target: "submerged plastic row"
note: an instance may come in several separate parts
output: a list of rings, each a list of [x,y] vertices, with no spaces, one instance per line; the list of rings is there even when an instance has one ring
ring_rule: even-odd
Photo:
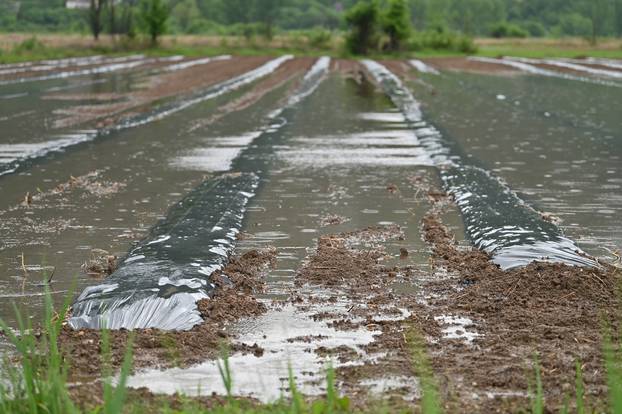
[[[476,247],[490,254],[494,262],[504,269],[508,269],[529,264],[534,261],[543,261],[585,266],[597,266],[596,262],[585,254],[570,240],[565,237],[557,226],[543,219],[540,214],[528,206],[502,182],[487,171],[466,161],[460,154],[456,144],[446,139],[439,131],[425,123],[418,103],[410,92],[394,74],[377,62],[366,60],[363,64],[401,111],[414,130],[414,139],[418,139],[438,167],[448,192],[453,195],[465,221],[467,235]]]
[[[225,266],[241,227],[246,205],[253,195],[258,184],[258,178],[253,174],[228,174],[220,177],[209,179],[196,188],[168,212],[166,219],[153,228],[148,237],[129,253],[117,269],[103,284],[85,289],[74,304],[69,322],[73,328],[101,328],[120,329],[153,328],[186,330],[202,321],[196,302],[209,296],[215,286],[210,279],[211,274]]]
[[[109,63],[95,67],[69,71],[57,72],[41,76],[17,78],[8,80],[0,81],[0,85],[6,85],[20,83],[67,78],[72,77],[110,73],[122,70],[131,69],[151,63],[162,61],[180,60],[182,56],[174,56],[169,58],[164,58],[142,59]],[[54,69],[53,67],[49,69]]]
[[[551,61],[542,61],[531,59],[515,58],[505,57],[500,59],[481,57],[469,57],[470,60],[486,63],[490,63],[503,65],[514,68],[526,73],[543,76],[593,83],[610,86],[622,87],[620,83],[593,77],[581,76],[541,68],[534,65],[543,63],[550,64]],[[564,62],[556,61],[552,61],[556,63],[554,66],[564,67]],[[582,67],[584,72],[590,73],[587,67]],[[597,75],[597,73],[592,72],[591,75]],[[565,68],[569,68],[567,64]]]
[[[16,172],[22,167],[37,159],[45,157],[52,153],[61,151],[73,146],[96,139],[98,137],[107,135],[113,132],[143,125],[161,119],[192,106],[228,93],[270,74],[286,61],[290,60],[293,56],[284,56],[270,61],[246,73],[214,85],[194,94],[188,98],[180,99],[157,106],[149,112],[131,117],[123,122],[107,129],[96,131],[77,132],[63,135],[50,140],[26,146],[20,144],[15,146],[9,145],[0,149],[5,151],[5,157],[0,158],[0,176]],[[218,57],[222,59],[227,57]]]
[[[259,174],[264,170],[258,167],[256,175],[250,168],[245,168],[246,172],[233,174],[229,173],[206,181],[196,188],[177,205],[170,210],[166,219],[153,228],[148,237],[127,255],[118,268],[103,284],[85,289],[74,303],[69,323],[74,329],[87,328],[133,329],[154,328],[169,330],[187,330],[203,321],[195,303],[210,296],[216,286],[209,277],[216,271],[224,267],[234,247],[236,237],[241,228],[247,203],[254,194],[259,184]],[[284,108],[270,115],[275,117],[313,92],[327,73],[330,61],[320,58],[307,74]],[[265,134],[273,134],[286,122],[275,123],[258,133],[249,135],[245,143],[248,148],[253,140]],[[290,57],[278,59],[254,73],[257,77],[275,68]],[[252,163],[244,162],[247,167]]]

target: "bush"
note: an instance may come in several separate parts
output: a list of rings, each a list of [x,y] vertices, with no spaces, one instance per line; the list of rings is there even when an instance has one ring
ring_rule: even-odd
[[[377,47],[378,41],[378,30],[380,14],[378,5],[376,0],[360,1],[347,11],[345,15],[346,22],[350,29],[346,39],[346,45],[348,50],[354,54],[366,54]]]
[[[45,45],[34,36],[23,41],[14,47],[14,52],[19,54],[24,53],[30,53],[38,51],[41,51],[45,49]]]
[[[412,29],[408,5],[405,0],[389,0],[388,6],[387,10],[383,13],[382,20],[383,31],[389,36],[389,42],[388,49],[394,51],[400,50],[402,48],[403,44],[408,38]]]
[[[324,49],[328,49],[330,46],[332,38],[332,34],[330,31],[320,28],[315,28],[309,32],[308,39],[309,45],[311,48],[323,50]]]
[[[452,32],[443,30],[433,30],[431,31],[419,32],[414,34],[408,41],[408,46],[409,50],[417,51],[424,50],[442,50],[466,53],[475,53],[477,48],[472,38]]]
[[[490,31],[491,36],[495,38],[525,38],[530,34],[519,26],[514,24],[505,22],[501,22],[493,26]]]
[[[592,23],[589,18],[577,13],[563,15],[560,20],[559,26],[556,27],[556,31],[558,35],[588,37],[592,36]]]
[[[140,17],[144,31],[149,34],[152,44],[155,45],[159,36],[163,35],[167,29],[167,22],[170,12],[167,6],[163,0],[143,0],[141,4],[141,10]]]
[[[544,37],[547,35],[547,31],[543,24],[539,22],[535,21],[528,21],[524,23],[523,22],[522,26],[529,34],[530,36],[535,37]]]

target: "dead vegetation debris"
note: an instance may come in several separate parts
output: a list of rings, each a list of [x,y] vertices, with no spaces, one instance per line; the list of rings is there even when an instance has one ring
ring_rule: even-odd
[[[320,226],[322,227],[326,227],[330,226],[339,225],[347,222],[350,221],[350,218],[334,214],[329,214],[322,216],[319,221]]]
[[[109,276],[116,270],[118,263],[118,257],[109,253],[108,251],[100,249],[92,249],[88,260],[81,266],[81,270],[86,274],[93,277],[102,278]]]

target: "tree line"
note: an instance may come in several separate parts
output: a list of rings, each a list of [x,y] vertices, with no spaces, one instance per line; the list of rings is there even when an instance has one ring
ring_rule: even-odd
[[[405,0],[410,22],[417,31],[454,31],[473,36],[513,37],[576,36],[588,38],[622,36],[622,0]],[[347,11],[361,3],[364,7],[370,0],[161,0],[169,15],[167,27],[170,33],[248,34],[259,33],[270,36],[277,30],[301,30],[319,27],[329,30],[343,30],[348,26]],[[65,0],[0,0],[0,31],[56,31],[85,32],[92,28],[92,19],[84,19],[84,11],[65,9]],[[140,29],[138,16],[141,12],[141,0],[102,0],[109,7],[99,7],[100,0],[94,0],[96,12],[100,8],[102,31],[131,33]],[[391,0],[376,0],[380,9],[390,7]]]

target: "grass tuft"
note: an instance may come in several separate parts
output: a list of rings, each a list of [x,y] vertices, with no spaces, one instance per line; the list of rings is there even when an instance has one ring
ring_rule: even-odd
[[[434,377],[433,370],[428,359],[425,340],[420,334],[411,328],[407,335],[407,342],[410,346],[412,362],[416,372],[419,377],[421,386],[421,410],[423,414],[439,414],[443,413],[442,404],[439,391]]]

